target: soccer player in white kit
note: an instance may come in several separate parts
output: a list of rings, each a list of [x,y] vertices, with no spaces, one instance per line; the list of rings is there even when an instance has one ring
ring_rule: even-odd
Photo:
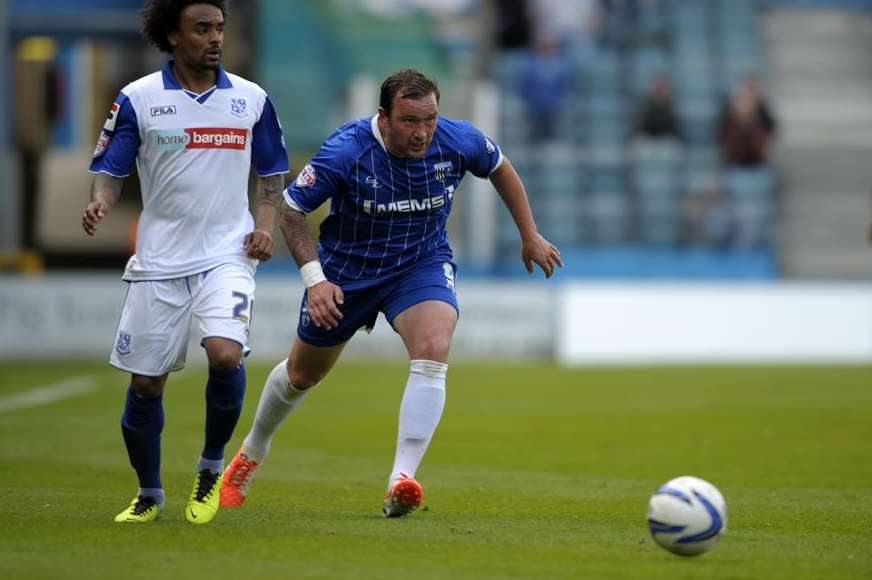
[[[558,249],[538,232],[521,179],[495,143],[468,122],[438,116],[438,85],[417,70],[400,70],[382,83],[378,115],[346,123],[332,134],[286,192],[280,222],[287,244],[299,266],[307,289],[300,311],[297,335],[287,359],[276,366],[265,383],[252,429],[225,472],[220,504],[224,507],[240,507],[282,421],[330,371],[348,340],[361,328],[372,328],[380,311],[404,341],[410,360],[409,375],[400,409],[396,452],[383,507],[385,517],[403,517],[422,504],[424,490],[414,477],[440,420],[444,406],[448,354],[459,311],[455,285],[456,268],[447,236],[447,223],[456,190],[466,173],[490,180],[513,217],[521,238],[521,258],[531,274],[535,262],[549,278],[562,262]],[[330,199],[330,215],[322,222],[317,252],[303,216]]]
[[[95,174],[90,199],[81,221],[85,232],[92,236],[119,196],[130,167],[136,160],[142,189],[143,208],[138,225],[135,255],[131,257],[122,276],[128,287],[109,363],[131,375],[121,426],[131,465],[137,473],[140,488],[127,509],[116,515],[115,522],[150,522],[156,520],[165,500],[160,477],[160,438],[164,422],[162,396],[169,372],[183,369],[191,323],[194,319],[209,365],[206,393],[205,442],[185,511],[186,521],[197,524],[209,523],[218,511],[224,448],[232,434],[241,412],[246,379],[242,359],[249,349],[247,345],[255,291],[254,274],[258,261],[270,259],[274,248],[272,237],[288,162],[280,125],[265,91],[258,85],[224,71],[220,64],[226,3],[222,0],[150,0],[143,10],[144,32],[150,42],[173,57],[163,69],[135,81],[122,89],[99,136],[90,169]],[[258,176],[254,219],[248,206],[248,178],[251,165]]]

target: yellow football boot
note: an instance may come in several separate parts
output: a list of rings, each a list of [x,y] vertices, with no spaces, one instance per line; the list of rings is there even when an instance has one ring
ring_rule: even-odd
[[[219,508],[221,481],[222,482],[221,474],[205,469],[198,473],[185,508],[185,517],[188,522],[194,524],[205,524],[210,522],[216,515]]]
[[[115,517],[114,521],[120,523],[147,523],[157,520],[161,509],[155,498],[150,496],[138,496],[133,499],[128,508],[121,512]]]

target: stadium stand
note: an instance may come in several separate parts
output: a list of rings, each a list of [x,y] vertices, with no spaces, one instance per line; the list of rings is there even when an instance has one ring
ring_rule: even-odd
[[[558,130],[548,143],[534,144],[536,118],[526,112],[522,95],[524,48],[500,52],[493,63],[492,74],[503,94],[499,139],[506,154],[518,162],[542,228],[569,252],[608,266],[569,264],[570,274],[628,277],[773,277],[778,273],[772,251],[772,233],[777,179],[771,167],[725,171],[721,164],[717,144],[718,120],[728,94],[747,75],[763,76],[765,56],[758,28],[757,3],[753,0],[652,0],[620,3],[621,9],[606,14],[593,50],[562,47],[571,76]],[[708,248],[689,238],[683,213],[687,201],[696,191],[713,184],[723,189],[737,227],[726,247]],[[681,140],[640,140],[632,137],[634,111],[654,77],[664,77],[672,88],[674,106],[680,125]],[[512,261],[516,252],[506,211],[502,213],[501,254]]]

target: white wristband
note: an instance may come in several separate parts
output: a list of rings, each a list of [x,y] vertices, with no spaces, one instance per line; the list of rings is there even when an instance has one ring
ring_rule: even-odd
[[[326,281],[326,279],[319,261],[312,261],[303,265],[300,269],[301,276],[306,287],[309,288],[321,282]]]

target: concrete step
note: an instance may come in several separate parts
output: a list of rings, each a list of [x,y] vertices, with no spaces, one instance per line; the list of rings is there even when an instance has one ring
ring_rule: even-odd
[[[867,56],[872,53],[872,18],[862,13],[821,10],[783,9],[768,11],[762,30],[768,46],[771,75],[766,83],[782,127],[776,146],[776,164],[780,177],[780,201],[776,236],[779,257],[784,275],[795,278],[836,278],[866,281],[872,279],[872,247],[866,242],[872,216],[872,171],[872,69]]]
[[[864,252],[834,254],[830,252],[798,252],[783,256],[780,265],[782,273],[787,277],[794,279],[837,279],[859,281],[867,281],[872,280],[872,246]]]
[[[827,148],[815,146],[778,144],[776,155],[776,164],[779,168],[781,185],[786,193],[799,195],[815,191],[836,193],[841,192],[850,196],[866,197],[872,188],[872,172],[868,171],[872,163],[872,142],[867,142],[864,147],[856,146],[834,146]]]

